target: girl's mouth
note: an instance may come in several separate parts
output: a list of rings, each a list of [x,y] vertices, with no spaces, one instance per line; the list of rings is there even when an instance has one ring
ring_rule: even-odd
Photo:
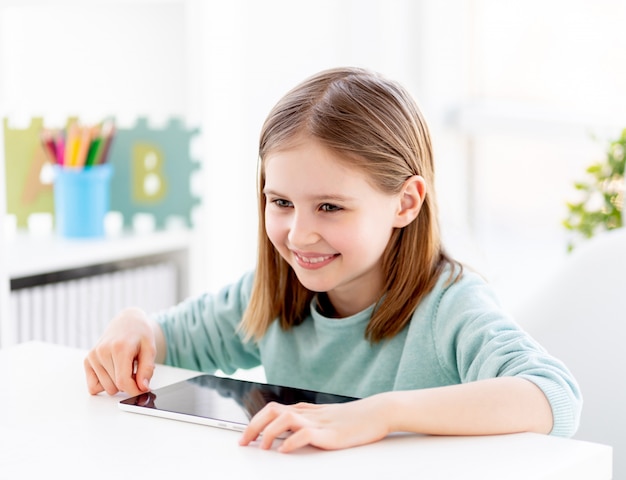
[[[318,269],[323,267],[327,265],[333,261],[340,254],[319,255],[321,254],[309,255],[304,255],[294,252],[295,259],[300,267],[307,269]]]

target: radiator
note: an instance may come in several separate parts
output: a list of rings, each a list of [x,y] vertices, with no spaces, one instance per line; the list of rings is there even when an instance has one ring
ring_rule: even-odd
[[[150,313],[171,307],[177,301],[177,267],[173,261],[118,269],[109,265],[105,270],[113,270],[102,273],[103,267],[93,267],[93,271],[82,269],[78,272],[69,271],[51,278],[24,279],[12,284],[10,296],[10,314],[13,340],[18,343],[32,340],[36,340],[87,349],[94,345],[112,318],[122,309],[131,306],[137,306]]]

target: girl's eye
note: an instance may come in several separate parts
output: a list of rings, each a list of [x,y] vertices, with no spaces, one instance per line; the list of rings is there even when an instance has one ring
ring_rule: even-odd
[[[336,205],[325,203],[327,204],[322,204],[319,209],[325,212],[334,212],[342,210],[342,208]]]
[[[282,199],[274,199],[276,200],[272,200],[272,203],[281,208],[287,208],[292,206],[292,203],[286,200]]]

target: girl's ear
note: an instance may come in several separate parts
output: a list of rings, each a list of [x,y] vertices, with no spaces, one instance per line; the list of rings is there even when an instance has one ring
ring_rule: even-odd
[[[426,184],[424,178],[418,175],[414,175],[407,179],[404,184],[399,198],[400,203],[393,226],[398,228],[402,228],[410,224],[418,215],[424,200],[426,192]]]

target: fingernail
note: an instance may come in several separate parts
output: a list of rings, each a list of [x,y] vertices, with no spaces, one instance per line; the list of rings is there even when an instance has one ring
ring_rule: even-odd
[[[143,381],[143,385],[145,389],[149,389],[149,381],[148,379],[144,379]]]

